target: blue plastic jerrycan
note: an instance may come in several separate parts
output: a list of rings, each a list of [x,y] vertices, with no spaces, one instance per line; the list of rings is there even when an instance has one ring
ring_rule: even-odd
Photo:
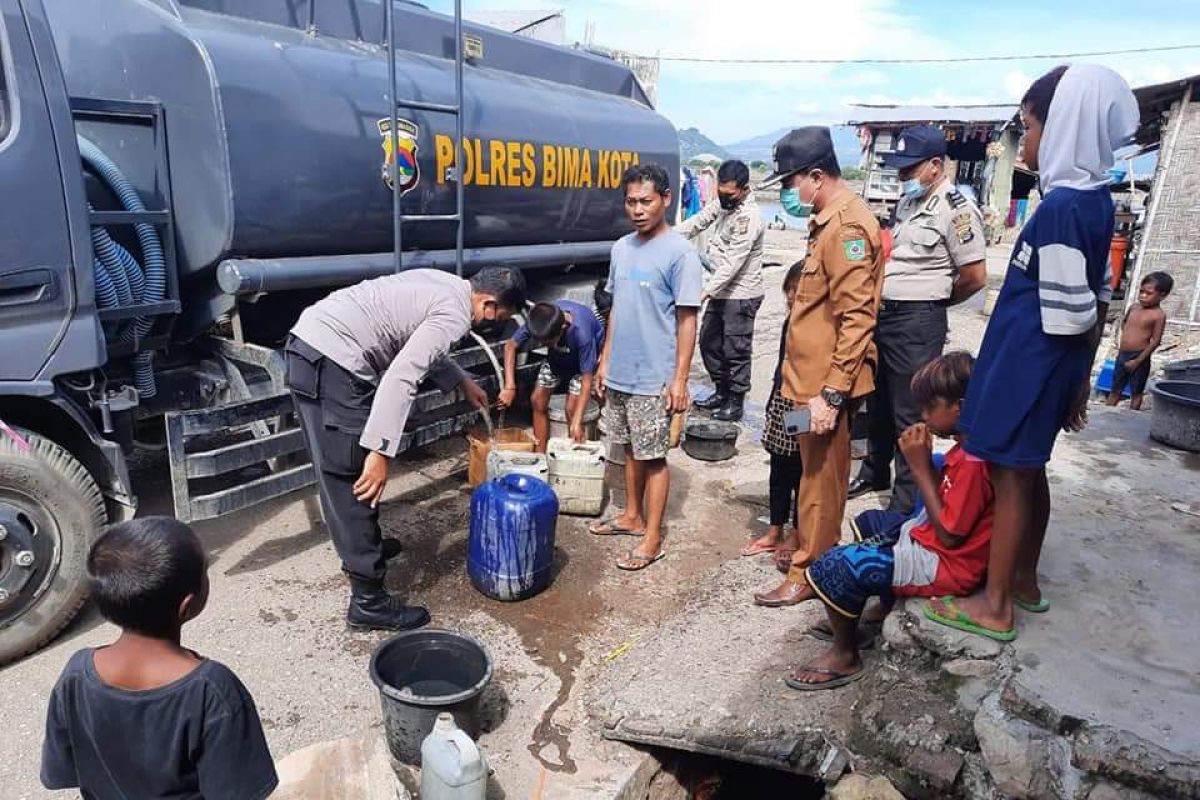
[[[544,590],[551,582],[558,503],[557,497],[547,483],[535,477],[522,474],[510,474],[481,484],[473,494],[470,508],[468,573],[474,587],[486,596],[503,601],[515,601],[528,598]]]

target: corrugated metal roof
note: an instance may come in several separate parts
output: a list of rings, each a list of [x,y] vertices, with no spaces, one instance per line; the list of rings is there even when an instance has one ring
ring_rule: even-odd
[[[982,123],[993,122],[998,124],[1011,120],[1018,112],[1018,105],[942,106],[916,106],[856,104],[852,107],[854,116],[846,123],[852,125],[942,123]]]

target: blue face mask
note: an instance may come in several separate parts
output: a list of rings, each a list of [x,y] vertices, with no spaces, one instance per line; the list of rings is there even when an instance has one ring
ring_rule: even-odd
[[[795,188],[781,189],[780,198],[780,203],[784,211],[790,215],[799,218],[806,218],[810,216],[813,210],[813,204],[801,201],[799,190]]]
[[[904,198],[911,200],[915,200],[921,198],[928,192],[928,188],[921,182],[919,178],[914,177],[902,182],[902,193]]]

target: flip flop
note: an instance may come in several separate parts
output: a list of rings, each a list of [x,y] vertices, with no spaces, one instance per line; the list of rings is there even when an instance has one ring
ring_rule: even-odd
[[[811,672],[831,676],[830,680],[819,683],[810,683],[799,681],[790,676],[785,679],[785,683],[791,688],[800,691],[822,691],[842,687],[861,679],[865,673],[865,668],[861,668],[857,671],[849,674],[836,672],[825,668],[802,666],[797,671]]]
[[[749,557],[767,553],[775,553],[778,548],[778,544],[770,545],[764,544],[761,537],[753,540],[741,551],[741,556],[745,557]]]
[[[856,644],[859,650],[870,650],[875,646],[878,630],[881,626],[861,622],[856,632]],[[804,633],[809,637],[822,642],[833,642],[833,635],[825,623],[818,623],[808,628]],[[870,628],[876,628],[875,633]]]
[[[944,616],[934,611],[931,605],[927,602],[924,607],[924,615],[932,621],[949,627],[1003,642],[1009,642],[1015,639],[1017,634],[1014,627],[1004,631],[999,631],[984,627],[975,622],[957,607],[952,596],[940,598],[941,605],[953,614],[953,616]]]
[[[1043,597],[1036,603],[1030,603],[1016,599],[1014,599],[1014,604],[1025,611],[1030,613],[1039,614],[1044,613],[1050,610],[1050,602]]]
[[[665,550],[660,550],[655,556],[647,556],[631,551],[616,564],[619,569],[632,572],[641,571],[665,557]]]
[[[616,524],[618,517],[613,517],[593,524],[588,527],[588,532],[593,535],[600,536],[614,536],[623,535],[642,536],[645,530],[635,530],[619,526]]]

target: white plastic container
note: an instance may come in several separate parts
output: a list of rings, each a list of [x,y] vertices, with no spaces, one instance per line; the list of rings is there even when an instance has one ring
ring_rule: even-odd
[[[545,482],[549,482],[549,473],[546,455],[539,453],[511,451],[493,449],[488,453],[487,466],[487,479],[492,480],[510,474],[523,474],[536,477]]]
[[[605,445],[598,442],[589,442],[577,444],[570,439],[552,439],[548,443],[547,461],[549,468],[549,484],[558,496],[560,513],[587,516],[595,516],[601,513],[604,505]]]
[[[451,714],[442,712],[438,717],[431,732],[424,740],[421,747],[421,773],[420,800],[485,800],[488,772],[486,759],[474,741],[463,731],[457,727]]]

